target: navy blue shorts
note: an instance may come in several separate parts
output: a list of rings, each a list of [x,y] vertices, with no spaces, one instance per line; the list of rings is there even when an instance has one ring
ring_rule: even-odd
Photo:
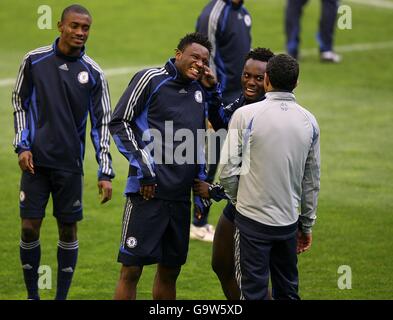
[[[21,218],[31,219],[44,218],[46,208],[50,194],[52,195],[53,203],[53,214],[60,222],[67,223],[71,223],[82,220],[83,216],[82,209],[82,193],[83,177],[81,174],[63,171],[49,168],[35,167],[35,175],[23,170],[20,186],[20,214]]]
[[[191,218],[191,202],[173,201],[169,201],[155,198],[148,200],[144,200],[140,195],[134,194],[127,197],[123,218],[123,224],[120,249],[118,257],[118,261],[124,265],[129,266],[140,266],[158,263],[170,267],[174,267],[182,265],[186,262],[188,251],[190,222]]]
[[[235,218],[236,208],[229,200],[227,204],[224,208],[223,211],[224,216],[230,221],[233,223],[234,223]]]

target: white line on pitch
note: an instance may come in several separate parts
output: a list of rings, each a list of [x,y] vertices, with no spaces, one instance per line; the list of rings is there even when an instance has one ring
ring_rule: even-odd
[[[393,2],[384,0],[345,0],[347,2],[351,2],[356,4],[360,4],[364,5],[377,7],[380,8],[393,9]]]
[[[335,46],[335,51],[340,52],[348,52],[363,51],[393,48],[393,41],[389,41],[385,42],[363,43],[339,46]],[[110,77],[127,74],[132,74],[150,66],[134,66],[130,67],[109,68],[104,70],[106,77]],[[4,87],[16,84],[15,83],[15,78],[5,78],[0,80],[0,87]],[[316,54],[318,50],[317,48],[313,49],[304,49],[300,52],[302,56],[308,56]]]

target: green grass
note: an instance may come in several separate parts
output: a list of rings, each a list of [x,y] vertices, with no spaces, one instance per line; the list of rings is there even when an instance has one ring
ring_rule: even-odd
[[[301,59],[300,85],[295,92],[299,102],[316,115],[321,128],[322,176],[317,223],[314,229],[312,250],[299,256],[300,292],[303,299],[393,299],[392,259],[393,197],[393,110],[391,104],[393,94],[391,57],[393,48],[367,51],[345,52],[341,65],[325,65],[318,62],[316,54]],[[172,53],[180,37],[193,30],[197,16],[207,0],[155,0],[133,1],[114,0],[107,4],[95,1],[79,1],[90,9],[94,20],[87,51],[104,69],[128,66],[162,65]],[[112,201],[102,206],[98,202],[96,179],[97,165],[94,158],[92,146],[88,143],[85,164],[84,219],[79,225],[80,255],[69,299],[112,299],[121,266],[116,262],[124,200],[122,193],[127,172],[127,163],[112,145],[112,155],[117,177],[113,182],[114,196]],[[11,86],[0,86],[0,164],[2,168],[0,190],[1,217],[0,234],[0,299],[26,299],[19,258],[20,223],[18,205],[20,171],[11,144],[13,137],[13,123],[11,101]],[[53,9],[53,30],[39,30],[36,25],[38,8],[42,1],[2,0],[0,6],[0,29],[2,33],[0,56],[0,79],[15,78],[22,56],[29,50],[52,42],[57,35],[55,25],[62,8],[71,3],[67,1],[46,1]],[[224,299],[219,283],[210,267],[211,244],[191,241],[188,260],[178,280],[178,299]],[[337,30],[336,45],[393,41],[393,10],[351,4],[353,17],[353,30]],[[283,0],[249,1],[245,2],[253,17],[253,46],[268,46],[277,51],[283,51]],[[42,229],[42,264],[51,266],[54,274],[52,285],[55,289],[57,230],[50,205]],[[308,4],[303,20],[302,48],[316,49],[315,34],[318,22],[319,1]],[[113,108],[132,75],[108,76]],[[145,267],[138,291],[138,299],[150,299],[155,266]],[[340,265],[349,265],[352,269],[352,290],[339,290],[337,284],[339,276],[337,272]],[[215,224],[224,205],[220,203],[213,206],[210,221]],[[55,290],[41,290],[42,299],[53,299]]]

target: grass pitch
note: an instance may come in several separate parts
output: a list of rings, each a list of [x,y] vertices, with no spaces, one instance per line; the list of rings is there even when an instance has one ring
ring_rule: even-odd
[[[300,292],[303,299],[393,299],[392,257],[393,199],[393,111],[392,58],[393,46],[393,10],[348,2],[352,9],[352,29],[336,31],[336,44],[338,51],[343,51],[343,62],[338,65],[319,64],[315,34],[318,25],[319,1],[311,1],[305,10],[302,26],[303,57],[300,62],[301,73],[299,86],[295,91],[298,101],[317,116],[321,129],[322,174],[317,223],[313,232],[314,241],[311,250],[299,256]],[[0,299],[26,299],[19,258],[20,223],[18,205],[20,171],[12,148],[13,126],[11,99],[12,81],[16,76],[22,58],[27,51],[51,43],[57,35],[56,24],[63,8],[71,3],[67,1],[46,1],[52,10],[52,30],[40,30],[37,26],[39,1],[2,0],[0,6],[0,28],[2,36],[0,55],[0,159],[1,171],[0,198],[1,209],[0,240]],[[152,0],[136,1],[114,0],[106,4],[95,1],[79,1],[91,11],[94,20],[86,52],[106,70],[125,67],[137,69],[144,66],[161,66],[172,55],[179,39],[186,33],[194,30],[196,18],[208,0]],[[78,263],[69,299],[112,299],[120,268],[116,261],[120,237],[127,163],[112,144],[113,164],[118,177],[113,181],[114,197],[110,203],[99,205],[96,183],[96,165],[92,145],[88,140],[85,162],[84,219],[79,225],[80,250]],[[188,260],[179,278],[177,294],[179,299],[224,299],[219,283],[210,267],[211,244],[191,240]],[[284,0],[247,0],[246,5],[253,17],[253,46],[269,47],[277,52],[284,50],[283,16]],[[42,257],[41,264],[50,266],[53,271],[52,290],[41,290],[42,299],[53,299],[55,294],[57,229],[50,205],[41,232]],[[133,73],[121,73],[117,69],[108,76],[113,109]],[[145,269],[139,284],[138,299],[150,299],[155,266],[150,266]],[[350,266],[352,273],[351,290],[341,290],[338,286],[339,277],[338,268],[343,265]],[[225,203],[217,203],[211,210],[210,222],[215,224]]]

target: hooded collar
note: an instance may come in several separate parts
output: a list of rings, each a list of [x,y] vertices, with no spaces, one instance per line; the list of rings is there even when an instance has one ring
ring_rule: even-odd
[[[175,58],[170,58],[165,65],[165,69],[168,71],[169,75],[175,79],[178,77],[179,72],[176,67],[175,64]]]
[[[187,79],[182,76],[179,71],[175,65],[175,58],[170,58],[167,63],[166,62],[165,68],[168,72],[171,77],[175,80],[182,83],[186,83],[188,84],[193,82],[197,82],[197,80],[193,80]]]
[[[240,1],[239,4],[236,4],[232,3],[232,0],[220,0],[223,1],[227,4],[230,5],[235,9],[239,9],[238,8],[242,7],[243,3],[243,0]]]
[[[79,55],[80,56],[68,56],[64,54],[60,51],[58,47],[58,43],[60,38],[58,36],[54,42],[52,46],[53,46],[53,49],[56,55],[64,59],[71,61],[75,61],[82,58],[85,53],[85,46],[83,46]]]

